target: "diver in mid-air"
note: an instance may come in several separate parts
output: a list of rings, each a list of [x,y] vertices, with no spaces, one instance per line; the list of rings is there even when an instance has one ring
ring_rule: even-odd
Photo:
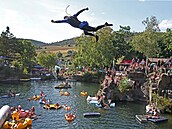
[[[77,13],[72,16],[64,16],[64,20],[56,20],[58,21],[51,20],[52,23],[67,23],[76,28],[78,28],[84,31],[84,34],[87,35],[94,36],[96,39],[96,43],[98,40],[98,36],[92,33],[90,33],[90,31],[95,32],[100,29],[107,26],[113,26],[113,24],[108,24],[107,21],[104,25],[100,25],[96,27],[89,26],[88,22],[86,21],[82,21],[82,22],[78,20],[77,16],[81,13],[86,10],[88,10],[88,8],[85,8],[81,10],[77,12]]]

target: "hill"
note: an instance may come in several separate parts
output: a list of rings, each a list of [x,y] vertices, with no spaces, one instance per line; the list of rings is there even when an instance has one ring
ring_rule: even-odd
[[[70,38],[72,39],[66,39],[58,42],[54,42],[50,44],[47,45],[54,46],[67,46],[71,47],[71,46],[75,45],[75,40],[74,42],[75,38]]]
[[[48,44],[44,42],[31,39],[25,39],[31,41],[33,45],[37,46],[35,47],[40,47],[45,46]]]
[[[16,38],[18,39],[16,40],[26,40],[31,41],[34,46],[39,47],[46,46],[48,44],[44,42],[31,39],[30,39]]]
[[[44,43],[46,42],[39,41],[32,39],[24,39],[20,38],[17,40],[28,40],[32,42],[32,44],[36,46],[37,47],[52,46],[68,46],[69,47],[75,45],[75,41],[73,40],[76,38],[66,39],[61,41],[49,43]]]
[[[37,49],[36,50],[37,53],[41,53],[39,52],[44,51],[55,53],[60,52],[64,54],[68,53],[66,52],[70,50],[75,50],[74,45],[75,47],[75,43],[74,38],[70,39],[66,39],[62,41],[50,43],[49,44],[47,43],[43,43],[45,42],[38,41],[31,39],[26,39],[32,42],[33,44],[34,45],[35,45]]]
[[[31,39],[21,39],[21,38],[18,40],[27,40],[31,41],[34,46],[36,46],[36,52],[39,53],[42,51],[53,52],[51,53],[56,53],[60,51],[61,53],[66,54],[67,52],[67,51],[71,50],[75,50],[74,45],[75,47],[75,43],[74,39],[76,38],[66,39],[61,41],[50,43],[46,43],[44,42]]]

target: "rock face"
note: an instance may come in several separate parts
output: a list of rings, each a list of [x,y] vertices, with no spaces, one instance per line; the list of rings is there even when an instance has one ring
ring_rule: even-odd
[[[162,74],[157,84],[158,88],[160,91],[163,90],[172,90],[172,75],[170,75],[163,73],[165,74]]]
[[[18,81],[20,76],[21,76],[21,72],[19,70],[15,69],[5,66],[0,66],[0,82],[6,82],[4,83],[9,82],[14,82]]]
[[[106,95],[107,99],[111,99],[111,100],[116,102],[117,101],[146,101],[147,99],[142,91],[141,86],[142,85],[143,85],[146,79],[146,77],[144,73],[142,72],[130,72],[132,73],[128,73],[128,75],[123,78],[121,75],[120,77],[116,76],[117,80],[118,80],[116,85],[114,84],[108,86],[108,92],[102,88],[101,91]],[[120,82],[121,80],[125,82],[121,84]],[[119,85],[123,85],[122,87]],[[98,91],[98,95],[99,93],[100,91]]]
[[[171,94],[172,88],[172,75],[163,73],[157,83],[157,86],[159,95],[163,95],[162,96],[166,95],[166,97]]]
[[[146,78],[146,76],[144,72],[139,71],[135,71],[135,73],[133,70],[132,72],[128,72],[127,75],[127,77],[134,81],[136,81],[142,84],[145,82]]]
[[[166,73],[162,73],[159,78],[158,80],[153,80],[150,78],[148,78],[146,82],[141,86],[141,89],[144,94],[148,99],[149,95],[149,87],[151,84],[152,88],[152,92],[156,92],[157,93],[161,96],[168,98],[168,97],[172,98],[172,75]]]

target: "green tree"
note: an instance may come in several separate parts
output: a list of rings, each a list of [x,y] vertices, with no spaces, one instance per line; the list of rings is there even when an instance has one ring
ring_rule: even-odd
[[[10,28],[8,27],[7,26],[6,31],[1,32],[0,43],[0,55],[10,57],[12,57],[12,61],[9,62],[17,68],[23,69],[30,70],[32,65],[33,60],[34,61],[36,54],[35,48],[30,41],[16,39],[14,35],[10,32]]]
[[[158,32],[159,30],[158,23],[156,19],[156,17],[151,17],[149,21],[149,18],[148,18],[142,22],[145,26],[146,24],[145,31],[140,33],[135,34],[132,38],[132,41],[130,42],[133,48],[137,51],[139,51],[139,52],[144,54],[147,58],[150,57],[155,57],[160,51],[160,49],[158,45],[159,38],[157,30]]]
[[[119,31],[117,31],[113,32],[113,43],[115,51],[114,55],[115,61],[116,61],[120,58],[124,56],[126,59],[130,59],[132,58],[131,51],[132,53],[132,48],[129,43],[130,39],[133,34],[130,31],[130,26],[120,26],[120,27]]]
[[[110,66],[112,62],[114,55],[113,57],[114,52],[112,38],[112,29],[108,27],[102,29],[97,32],[97,35],[99,35],[99,41],[97,42],[95,42],[95,38],[93,37],[88,37],[83,35],[79,38],[76,39],[77,49],[77,54],[75,55],[74,64],[76,64],[78,66],[87,66],[92,67],[90,68],[97,67]]]
[[[56,54],[48,52],[43,51],[40,53],[39,54],[37,57],[37,59],[40,65],[41,64],[43,66],[47,67],[48,68],[53,68],[56,64]]]
[[[161,52],[159,56],[161,57],[170,58],[172,55],[172,30],[171,29],[167,29],[166,32],[162,33],[161,34],[160,36],[162,37],[160,41],[159,42],[159,46],[161,50]]]
[[[72,50],[68,50],[67,53],[68,56],[71,56],[73,52]]]
[[[10,32],[10,29],[7,25],[6,30],[7,31],[3,31],[1,34],[0,39],[0,55],[5,56],[13,57],[16,55],[14,54],[17,48],[17,41],[13,34]]]
[[[20,62],[20,65],[24,68],[25,68],[30,71],[34,62],[35,62],[36,58],[35,59],[36,55],[35,46],[30,42],[32,41],[24,40],[18,40],[18,49],[15,51],[18,53],[17,56],[18,62]]]
[[[159,23],[156,17],[155,16],[151,16],[150,18],[147,17],[146,19],[141,22],[146,26],[145,29],[147,31],[152,31],[159,32],[160,31],[159,27]]]
[[[63,54],[59,51],[60,52],[56,52],[58,53],[56,54],[58,58],[59,58],[63,57]]]
[[[158,42],[159,38],[157,33],[156,32],[146,31],[145,32],[139,33],[132,37],[132,41],[130,42],[133,47],[135,50],[141,52],[139,53],[143,53],[146,57],[156,57],[156,56],[160,51],[160,47],[159,49]]]

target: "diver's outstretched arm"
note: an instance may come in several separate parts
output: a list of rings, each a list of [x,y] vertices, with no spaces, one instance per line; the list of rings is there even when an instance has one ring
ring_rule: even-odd
[[[66,20],[56,20],[58,21],[51,20],[52,23],[66,23]]]
[[[79,11],[75,14],[73,15],[77,17],[79,14],[86,10],[88,10],[88,6],[87,8],[85,8]]]

